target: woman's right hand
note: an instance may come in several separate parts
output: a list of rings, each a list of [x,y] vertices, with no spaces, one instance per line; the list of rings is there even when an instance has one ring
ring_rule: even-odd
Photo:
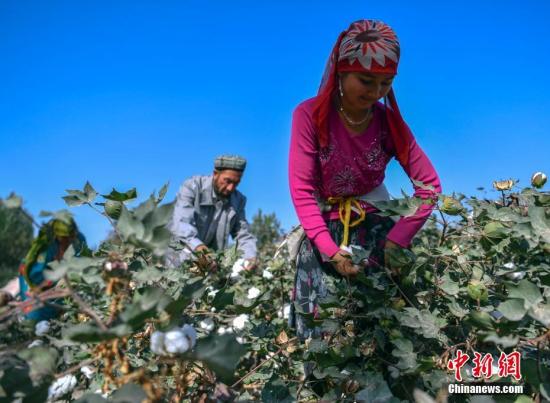
[[[359,271],[359,269],[353,265],[350,254],[343,250],[341,250],[331,257],[331,261],[333,265],[338,273],[345,277],[351,277],[357,275]]]

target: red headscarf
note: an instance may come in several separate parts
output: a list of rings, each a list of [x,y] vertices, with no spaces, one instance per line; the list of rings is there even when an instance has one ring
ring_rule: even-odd
[[[337,86],[337,74],[341,72],[359,72],[397,74],[397,69],[400,53],[400,46],[395,32],[384,22],[372,20],[360,20],[351,24],[349,28],[340,34],[329,58],[318,93],[314,108],[314,122],[319,133],[319,139],[321,147],[328,146],[328,118],[331,105],[331,98]],[[400,113],[393,90],[392,88],[385,99],[386,107],[386,117],[393,142],[396,148],[396,157],[402,165],[407,165],[409,157],[408,152],[412,134]]]

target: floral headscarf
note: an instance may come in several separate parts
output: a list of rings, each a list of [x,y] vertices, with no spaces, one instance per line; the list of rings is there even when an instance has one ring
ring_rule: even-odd
[[[337,86],[337,74],[343,72],[358,72],[396,74],[400,55],[400,46],[396,34],[388,25],[381,21],[371,20],[360,20],[351,24],[349,28],[341,33],[328,60],[316,100],[314,110],[314,119],[319,135],[320,146],[325,147],[328,143],[328,118],[332,96]],[[385,99],[386,107],[386,116],[391,136],[396,148],[396,157],[402,165],[407,165],[409,156],[408,152],[412,134],[401,116],[393,90],[392,88]]]

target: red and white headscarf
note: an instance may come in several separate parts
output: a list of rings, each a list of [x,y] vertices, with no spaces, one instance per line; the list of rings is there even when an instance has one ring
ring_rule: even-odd
[[[381,21],[371,20],[360,20],[351,24],[349,28],[340,34],[327,63],[321,84],[316,99],[314,110],[314,121],[318,131],[320,144],[323,147],[328,145],[328,119],[332,96],[336,90],[338,81],[337,74],[343,72],[352,72],[396,74],[400,55],[400,46],[396,34],[388,25]],[[399,110],[393,89],[392,88],[385,99],[386,107],[386,116],[390,133],[396,149],[396,156],[400,163],[404,165],[408,163],[408,152],[412,134],[402,117]]]

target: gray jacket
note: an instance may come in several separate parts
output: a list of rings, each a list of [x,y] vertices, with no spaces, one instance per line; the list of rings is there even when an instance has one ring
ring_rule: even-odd
[[[171,252],[167,257],[168,263],[177,266],[190,257],[190,251],[202,244],[219,251],[227,247],[229,235],[235,240],[238,249],[242,252],[243,258],[251,258],[256,257],[256,238],[251,234],[245,215],[246,197],[236,189],[228,199],[222,199],[217,196],[213,187],[213,175],[208,176],[194,176],[184,182],[177,195],[173,216],[169,226],[175,240],[185,242],[187,248],[176,254]]]

